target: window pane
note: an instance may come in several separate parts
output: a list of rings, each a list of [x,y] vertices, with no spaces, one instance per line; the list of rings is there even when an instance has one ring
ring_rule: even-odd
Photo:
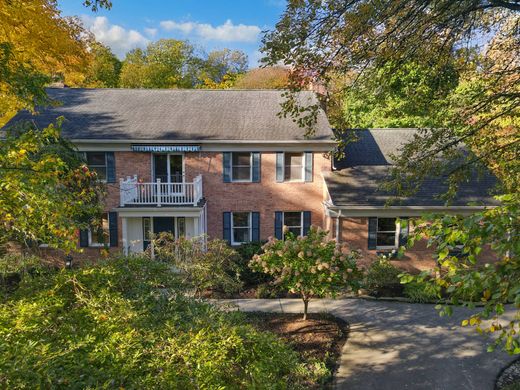
[[[167,182],[168,180],[167,169],[167,155],[154,155],[154,180],[155,182],[158,178],[159,179],[163,182]]]
[[[301,226],[301,219],[302,213],[300,212],[285,212],[284,215],[284,225],[289,226],[287,227],[294,226]]]
[[[102,216],[101,224],[100,226],[96,226],[91,229],[91,244],[104,244],[108,242],[109,232],[108,215],[109,214],[105,213]]]
[[[378,218],[378,231],[391,231],[395,232],[396,228],[396,219],[394,218]]]
[[[288,181],[295,180],[302,180],[303,176],[303,168],[300,166],[286,166],[285,168],[284,177],[285,175],[284,180]]]
[[[144,240],[148,240],[147,241],[151,240],[151,222],[150,218],[146,217],[147,218],[143,218],[143,228]]]
[[[97,178],[100,180],[106,180],[106,168],[104,167],[91,167],[90,169],[93,171],[97,173]]]
[[[233,218],[233,226],[236,227],[248,227],[249,225],[249,213],[245,212],[240,212],[242,213],[234,213],[232,214]]]
[[[234,228],[233,231],[233,242],[236,243],[250,242],[249,235],[249,228]]]
[[[242,152],[238,153],[233,151],[232,156],[232,165],[237,165],[250,166],[251,162],[251,154],[248,152]]]
[[[285,165],[288,166],[300,166],[300,168],[303,164],[303,153],[285,153]]]
[[[170,182],[175,183],[179,183],[183,182],[183,164],[182,159],[183,159],[182,155],[170,155]]]
[[[393,233],[378,233],[377,236],[377,246],[395,246],[395,236],[396,238],[395,232]]]
[[[106,166],[105,153],[103,152],[87,152],[87,164],[90,165]]]
[[[290,227],[288,228],[289,232],[290,232],[297,236],[299,236],[303,233],[302,232],[300,227]]]
[[[233,171],[232,174],[233,180],[250,180],[250,174],[251,172],[250,167],[233,167]]]
[[[178,229],[178,233],[179,237],[182,237],[186,235],[186,228],[185,217],[178,217],[177,219]]]

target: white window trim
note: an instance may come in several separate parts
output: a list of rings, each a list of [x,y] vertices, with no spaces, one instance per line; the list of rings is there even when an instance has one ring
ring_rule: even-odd
[[[90,226],[88,229],[88,247],[98,248],[103,247],[110,247],[110,216],[108,212],[107,211],[108,232],[107,238],[107,242],[105,243],[93,243],[92,240],[92,230]]]
[[[304,223],[304,212],[302,211],[300,212],[300,232],[299,236],[303,237]],[[286,226],[289,228],[294,227],[292,228],[297,227],[299,226],[290,226],[285,224],[285,214],[288,213],[297,213],[299,212],[297,211],[289,211],[285,212],[285,210],[282,215],[282,227],[285,226]],[[285,234],[282,235],[285,236]]]
[[[88,163],[87,154],[90,153],[102,153],[104,154],[105,162],[105,166],[104,164],[105,170],[105,179],[99,179],[99,181],[103,183],[107,183],[108,177],[108,165],[107,152],[93,151],[86,151],[82,153],[84,154],[83,155],[88,168],[89,168],[89,171],[91,167]],[[94,165],[93,168],[98,167],[103,167],[99,165]]]
[[[240,213],[248,213],[248,225],[247,227],[248,231],[249,241],[239,242],[234,241],[234,228],[235,230],[234,221],[234,216],[235,212],[231,212],[231,245],[241,245],[247,243],[252,242],[252,212],[247,212],[243,211],[245,212],[236,212],[237,214]],[[245,229],[245,227],[241,226],[239,227],[235,227],[241,229]]]
[[[241,182],[245,183],[249,183],[253,181],[253,152],[231,152],[230,171],[230,181],[233,182],[239,183]],[[236,153],[249,153],[250,163],[250,170],[249,175],[250,175],[249,179],[244,180],[234,179],[233,176],[233,166],[234,168],[233,161],[233,155]]]
[[[303,161],[302,168],[302,174],[301,179],[287,180],[285,178],[285,170],[286,166],[285,162],[286,152],[283,152],[283,160],[282,169],[283,181],[281,182],[290,183],[300,183],[305,182],[305,168],[307,164],[307,155],[304,151],[300,152],[299,151],[296,151],[292,152],[288,152],[292,154],[301,153],[302,155],[302,163]]]
[[[382,218],[392,218],[396,220],[395,227],[396,227],[394,232],[395,236],[394,245],[390,245],[380,246],[377,245],[377,237],[378,233],[389,233],[392,231],[379,231],[378,228],[378,222],[380,217],[377,216],[376,233],[376,250],[386,250],[397,249],[399,248],[400,226],[400,222],[398,218],[388,217],[381,217]]]

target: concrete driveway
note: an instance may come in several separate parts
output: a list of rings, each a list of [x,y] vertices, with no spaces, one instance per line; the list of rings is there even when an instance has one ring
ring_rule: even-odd
[[[515,359],[502,352],[486,353],[486,339],[478,335],[472,328],[461,328],[459,323],[470,310],[463,308],[456,308],[452,317],[439,317],[434,305],[352,299],[343,300],[317,300],[310,303],[310,312],[329,312],[349,322],[350,326],[350,334],[342,353],[339,371],[336,376],[335,385],[337,389],[435,389],[458,390],[467,389],[492,390],[497,375],[502,368]],[[270,300],[232,300],[240,310],[247,311],[302,312],[302,301],[292,299]]]

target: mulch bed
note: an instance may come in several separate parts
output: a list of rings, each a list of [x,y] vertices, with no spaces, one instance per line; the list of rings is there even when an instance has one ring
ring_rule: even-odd
[[[343,346],[347,340],[349,329],[348,323],[329,314],[309,314],[306,321],[302,321],[302,314],[254,312],[252,313],[245,313],[247,321],[260,330],[273,332],[289,344],[301,357],[304,362],[313,362],[317,361],[324,362],[330,373],[335,373],[338,367],[340,354]],[[331,389],[333,377],[329,376],[321,383],[308,384],[311,389]]]
[[[520,390],[520,358],[512,363],[501,372],[498,377],[496,382],[495,389],[500,390]]]

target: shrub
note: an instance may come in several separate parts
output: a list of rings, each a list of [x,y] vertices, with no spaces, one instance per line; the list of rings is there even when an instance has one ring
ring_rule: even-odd
[[[421,283],[414,281],[404,284],[404,295],[414,302],[421,303],[426,303],[436,301],[439,297],[434,285],[430,283]]]
[[[270,282],[274,279],[271,276],[261,272],[256,272],[249,267],[249,263],[254,256],[262,253],[262,246],[266,243],[254,242],[243,244],[235,248],[239,256],[237,263],[241,281],[243,282],[245,286],[256,286]]]
[[[363,286],[370,295],[378,296],[386,292],[393,292],[397,293],[401,292],[403,288],[400,282],[399,275],[403,272],[393,265],[385,257],[381,257],[369,265],[366,271]]]
[[[349,250],[346,245],[341,246],[334,241],[327,238],[327,232],[315,227],[311,226],[308,235],[303,237],[298,237],[287,231],[284,240],[272,239],[263,246],[264,253],[260,255],[255,255],[250,264],[253,270],[262,271],[275,277],[274,283],[293,293],[299,293],[304,303],[304,310],[303,319],[306,320],[307,316],[308,303],[311,298],[329,295],[333,296],[338,292],[349,287],[357,289],[358,281],[361,277],[361,273],[358,269],[356,263],[358,253]]]
[[[180,389],[251,388],[286,388],[288,383],[298,380],[293,374],[302,371],[296,353],[271,334],[258,331],[244,323],[240,313],[224,313],[210,305],[185,297],[179,286],[178,277],[167,264],[140,257],[106,259],[97,265],[71,271],[65,270],[32,278],[24,278],[16,291],[0,304],[0,388],[176,388]]]
[[[234,292],[240,290],[239,268],[237,264],[238,255],[225,241],[216,239],[210,240],[205,244],[203,239],[199,237],[190,239],[183,238],[175,239],[171,233],[161,233],[153,239],[154,252],[157,259],[172,264],[180,274],[184,283],[199,296],[204,290],[215,289],[227,292]]]

